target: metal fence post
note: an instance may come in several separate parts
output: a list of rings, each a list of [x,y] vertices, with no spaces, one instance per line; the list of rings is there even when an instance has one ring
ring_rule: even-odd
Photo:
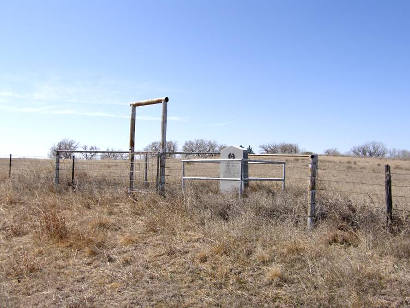
[[[11,174],[12,162],[12,154],[10,154],[9,159],[9,178],[11,178]]]
[[[75,155],[73,155],[72,158],[72,167],[71,182],[71,183],[74,190],[75,184]]]
[[[60,163],[60,153],[57,149],[56,153],[55,170],[55,185],[58,185],[59,183],[59,179]]]
[[[185,174],[185,162],[182,162],[182,184],[181,182],[182,186],[182,192],[185,197],[185,178],[184,180]]]
[[[310,173],[310,178],[309,193],[308,197],[309,201],[308,210],[308,218],[307,225],[309,229],[312,229],[314,225],[316,214],[316,181],[317,175],[318,159],[318,155],[314,154],[315,155],[311,155]]]
[[[283,163],[282,167],[283,169],[283,174],[282,189],[284,192],[285,188],[286,183],[285,185],[286,177],[286,163]]]
[[[239,198],[243,198],[242,197],[244,190],[244,160],[243,157],[240,161],[240,181],[239,194]]]
[[[144,175],[144,183],[145,187],[148,187],[148,155],[146,152],[145,156],[145,160]]]
[[[159,184],[160,168],[160,153],[157,153],[156,168],[156,190],[159,191]]]
[[[388,165],[385,165],[385,191],[386,209],[386,213],[387,227],[391,224],[393,216],[392,213],[392,206],[393,208],[392,199],[392,189],[391,170],[390,165],[386,164]]]

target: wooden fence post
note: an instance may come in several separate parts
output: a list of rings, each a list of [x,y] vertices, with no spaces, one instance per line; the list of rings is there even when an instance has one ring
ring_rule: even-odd
[[[129,149],[130,166],[129,177],[129,190],[130,194],[134,189],[135,175],[135,127],[136,109],[136,106],[132,105],[131,108],[130,132]]]
[[[392,220],[392,206],[393,208],[392,199],[392,189],[391,170],[390,165],[386,164],[388,165],[385,165],[385,190],[386,210],[386,218],[388,227],[391,224]]]
[[[12,162],[12,154],[10,154],[9,159],[9,178],[11,178],[11,174]]]
[[[316,216],[316,180],[317,176],[318,160],[318,155],[314,154],[315,155],[311,155],[310,174],[310,178],[309,193],[308,198],[309,202],[308,209],[308,216],[307,225],[309,229],[313,228]]]
[[[60,163],[60,153],[57,149],[56,153],[55,170],[55,185],[58,185],[59,183],[59,179]]]
[[[160,160],[160,173],[159,175],[160,179],[159,186],[159,190],[160,194],[164,194],[165,193],[166,163],[166,141],[167,119],[167,100],[162,101],[162,112],[161,133],[161,139]]]

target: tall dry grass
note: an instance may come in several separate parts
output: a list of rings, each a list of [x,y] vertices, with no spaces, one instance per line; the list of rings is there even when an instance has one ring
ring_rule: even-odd
[[[52,170],[46,170],[24,174],[11,180],[5,179],[0,182],[0,210],[2,217],[0,224],[0,303],[7,307],[34,306],[98,307],[103,306],[261,306],[404,307],[409,306],[410,298],[409,260],[410,252],[409,221],[404,217],[397,221],[393,230],[386,229],[383,209],[365,199],[359,200],[339,195],[321,195],[317,225],[313,231],[306,230],[306,214],[307,194],[304,185],[291,185],[283,192],[273,186],[253,185],[247,196],[240,200],[234,195],[219,195],[214,185],[202,184],[189,185],[187,196],[182,196],[179,188],[171,186],[165,198],[148,191],[129,196],[122,190],[100,182],[96,185],[84,185],[75,192],[69,185],[61,185],[57,191],[52,182]]]

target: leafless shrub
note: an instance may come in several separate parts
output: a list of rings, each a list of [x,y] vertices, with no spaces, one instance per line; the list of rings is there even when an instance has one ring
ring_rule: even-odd
[[[216,141],[212,140],[198,139],[194,139],[196,140],[190,140],[185,142],[183,146],[183,152],[187,152],[196,153],[194,152],[203,153],[208,153],[219,152],[226,146],[221,144],[218,144]],[[207,157],[211,155],[207,154],[197,154],[194,156],[203,157]]]
[[[73,151],[78,149],[79,145],[79,143],[74,140],[70,139],[64,139],[60,141],[55,145],[54,145],[50,148],[49,155],[50,158],[55,157],[56,153],[56,151]],[[66,158],[67,159],[71,158],[73,154],[68,152],[63,152],[60,154],[62,158]]]
[[[342,154],[335,148],[328,148],[330,149],[326,149],[324,152],[324,154],[331,156],[335,156],[340,155]]]
[[[366,143],[362,145],[354,146],[351,150],[351,151],[355,156],[368,157],[385,157],[388,152],[388,151],[386,147],[383,143],[373,141],[373,142]]]
[[[410,159],[410,151],[408,150],[403,150],[392,148],[389,152],[389,156],[390,158],[399,159]]]
[[[88,160],[96,159],[95,158],[97,154],[98,153],[81,153],[83,159]],[[97,146],[91,146],[83,145],[82,148],[82,150],[87,151],[97,151],[99,150]]]
[[[260,148],[264,154],[295,154],[300,153],[300,149],[298,145],[297,144],[287,143],[280,143],[278,144],[272,143],[268,144],[266,144],[260,145]]]
[[[117,150],[115,150],[111,148],[112,149],[107,148],[105,153],[102,153],[100,156],[101,159],[114,160],[125,160],[128,158],[128,154],[126,153],[117,153],[121,151]]]
[[[144,148],[144,151],[156,153],[159,153],[161,150],[161,142],[157,141],[155,141],[151,143]],[[166,146],[166,152],[169,153],[177,152],[178,150],[178,146],[176,141],[167,141]],[[171,157],[174,155],[170,154],[168,155]]]

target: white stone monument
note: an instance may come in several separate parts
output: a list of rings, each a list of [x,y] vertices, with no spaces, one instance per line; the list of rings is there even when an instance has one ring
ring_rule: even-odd
[[[230,146],[221,150],[221,159],[240,159],[232,162],[228,161],[224,161],[220,162],[220,178],[241,178],[241,163],[242,165],[242,178],[248,178],[248,165],[247,161],[241,162],[242,159],[248,159],[248,153],[246,149],[240,147]],[[245,188],[248,184],[247,181],[220,180],[220,191],[225,193],[234,192],[243,192]]]

